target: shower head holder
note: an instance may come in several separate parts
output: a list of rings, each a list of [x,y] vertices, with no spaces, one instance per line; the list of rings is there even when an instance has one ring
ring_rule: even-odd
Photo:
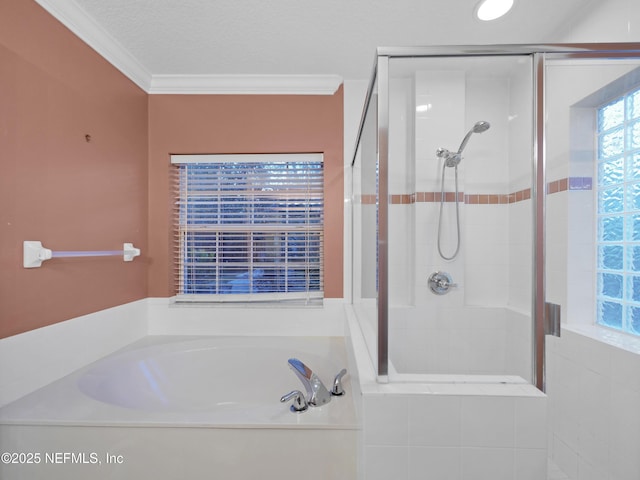
[[[436,150],[436,156],[443,159],[446,167],[456,167],[462,161],[462,153],[466,146],[471,136],[475,133],[482,133],[486,131],[490,128],[490,123],[486,121],[477,121],[474,125],[467,133],[463,139],[456,153],[441,147]]]
[[[456,167],[461,161],[462,157],[460,153],[452,152],[447,149],[441,147],[436,150],[436,154],[438,158],[442,158],[444,161],[446,167]]]

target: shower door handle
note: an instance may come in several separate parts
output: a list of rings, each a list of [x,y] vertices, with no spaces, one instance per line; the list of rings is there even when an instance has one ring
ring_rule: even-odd
[[[549,302],[545,302],[544,329],[545,335],[552,335],[557,337],[561,337],[561,305],[555,304]]]

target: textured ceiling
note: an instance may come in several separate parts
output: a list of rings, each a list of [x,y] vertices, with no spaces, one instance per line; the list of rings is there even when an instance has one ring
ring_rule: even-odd
[[[376,46],[543,43],[561,41],[566,30],[574,20],[587,12],[595,0],[517,0],[514,9],[505,17],[494,22],[481,22],[473,18],[473,10],[479,0],[180,0],[63,0],[74,2],[153,75],[218,75],[223,74],[286,75],[316,75],[335,74],[348,79],[368,78]]]

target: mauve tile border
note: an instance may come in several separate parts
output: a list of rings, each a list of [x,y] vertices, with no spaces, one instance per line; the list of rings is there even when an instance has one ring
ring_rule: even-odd
[[[510,204],[531,199],[531,189],[527,188],[519,191],[507,194],[465,194],[462,192],[458,192],[458,200],[463,203],[472,205],[479,204],[494,205],[499,204]],[[552,194],[570,190],[592,190],[592,177],[568,177],[547,183],[547,194]],[[402,204],[429,203],[440,202],[442,196],[441,192],[418,192],[411,194],[394,194],[390,195],[390,204],[398,205]],[[359,197],[359,203],[364,204],[376,204],[376,195],[370,194],[364,194]],[[455,202],[455,192],[444,192],[444,202]]]

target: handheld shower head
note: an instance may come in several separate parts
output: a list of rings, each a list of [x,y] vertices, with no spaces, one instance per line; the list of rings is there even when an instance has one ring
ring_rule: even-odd
[[[480,133],[484,132],[490,128],[490,123],[486,121],[479,121],[474,124],[471,130],[467,133],[462,142],[456,154],[461,154],[470,138],[473,133]]]
[[[481,133],[489,129],[490,127],[490,123],[486,121],[478,121],[473,127],[472,129],[474,133]]]
[[[490,128],[490,123],[486,121],[477,121],[464,138],[457,152],[452,152],[444,148],[437,148],[436,153],[437,157],[443,159],[441,183],[441,190],[440,205],[438,221],[437,245],[439,255],[445,260],[453,260],[458,255],[461,243],[460,226],[458,180],[458,165],[462,159],[462,152],[473,133],[480,133],[484,132]],[[457,240],[455,252],[450,257],[443,254],[441,247],[442,218],[443,214],[443,207],[445,200],[445,171],[447,167],[455,167],[455,197]]]

